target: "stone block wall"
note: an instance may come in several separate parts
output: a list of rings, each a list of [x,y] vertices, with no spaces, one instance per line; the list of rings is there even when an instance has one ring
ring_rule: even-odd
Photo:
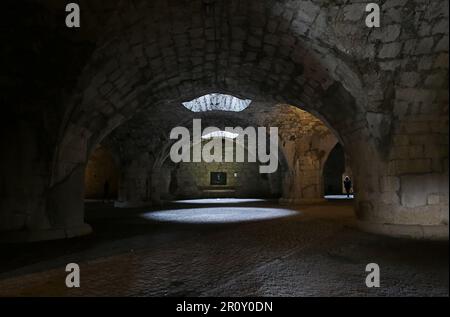
[[[118,194],[119,172],[115,161],[110,152],[106,148],[99,146],[90,157],[85,170],[85,179],[84,194],[86,199],[116,199]],[[109,186],[109,191],[105,198],[105,182],[108,182]]]
[[[258,164],[220,164],[199,164],[195,163],[183,164],[177,168],[169,163],[168,153],[171,143],[167,141],[160,141],[167,139],[170,133],[171,125],[175,125],[180,116],[185,117],[181,126],[191,127],[192,121],[198,114],[184,112],[182,105],[173,105],[173,109],[179,109],[179,113],[175,112],[153,111],[151,116],[139,116],[114,132],[107,142],[119,149],[127,149],[122,153],[126,158],[144,152],[158,153],[156,157],[165,157],[166,162],[163,166],[171,171],[166,171],[164,177],[159,177],[162,183],[154,188],[158,190],[163,187],[165,192],[160,194],[171,198],[166,189],[170,186],[167,179],[173,178],[173,172],[177,173],[179,191],[182,187],[184,192],[173,193],[172,197],[205,197],[197,188],[209,185],[209,170],[214,169],[223,169],[233,174],[238,171],[242,185],[236,195],[239,197],[256,195],[270,197],[277,196],[280,191],[283,201],[298,202],[323,200],[323,167],[328,156],[338,141],[337,137],[321,120],[309,113],[289,105],[258,102],[253,102],[247,109],[231,116],[229,113],[213,112],[203,117],[202,127],[215,126],[220,129],[239,126],[266,127],[268,132],[271,127],[277,127],[279,134],[279,167],[277,173],[270,175],[269,180],[261,178],[257,169]],[[130,130],[134,130],[134,138],[127,137]],[[259,180],[259,185],[255,188],[253,180]],[[159,183],[158,177],[153,181]],[[282,184],[278,190],[278,182]]]
[[[288,105],[280,105],[273,110],[267,118],[274,118],[273,121],[267,120],[265,124],[279,127],[280,137],[280,148],[284,155],[288,166],[283,175],[283,200],[292,203],[322,200],[324,194],[323,185],[323,168],[327,157],[338,141],[337,137],[332,132],[321,120],[309,113]]]
[[[281,188],[280,171],[270,175],[259,173],[260,162],[252,163],[247,161],[242,163],[207,163],[203,162],[199,163],[181,163],[176,169],[176,179],[177,187],[172,194],[178,198],[199,198],[216,197],[239,198],[248,198],[252,197],[265,198],[278,198],[281,194]],[[223,186],[212,186],[210,180],[211,172],[222,172],[227,173],[227,185]],[[226,149],[229,154],[235,155],[236,147]],[[247,157],[249,151],[245,150],[245,156]]]
[[[4,74],[1,97],[5,112],[1,148],[9,148],[2,156],[7,164],[0,170],[3,178],[0,230],[32,232],[57,230],[59,238],[70,236],[84,225],[82,195],[84,167],[93,148],[121,124],[145,112],[155,114],[159,105],[167,111],[174,111],[171,106],[208,93],[223,92],[264,102],[292,104],[317,115],[333,129],[349,155],[357,189],[356,215],[366,228],[375,232],[400,234],[406,228],[413,228],[405,235],[424,238],[448,236],[448,0],[392,0],[381,2],[382,24],[380,29],[365,28],[365,1],[254,0],[224,1],[214,10],[206,12],[204,2],[199,0],[138,0],[133,2],[114,1],[85,5],[85,28],[79,32],[69,32],[60,21],[65,20],[61,4],[51,1],[26,1],[24,5],[6,6],[7,29],[14,27],[14,32],[4,32],[5,49],[1,50]],[[320,181],[310,172],[317,168],[308,160],[297,159],[300,152],[286,140],[286,156],[291,165],[288,176],[300,175],[316,184]],[[283,187],[289,199],[315,196],[321,188],[316,185],[307,187],[297,182],[302,177],[292,177]],[[312,156],[320,157],[320,146],[308,147]],[[130,130],[129,138],[134,138],[136,131]]]

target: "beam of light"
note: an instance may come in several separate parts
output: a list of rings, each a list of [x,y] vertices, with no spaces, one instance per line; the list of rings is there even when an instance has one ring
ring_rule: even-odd
[[[212,199],[200,199],[184,200],[180,200],[174,201],[174,203],[189,204],[236,204],[249,203],[264,202],[268,200],[262,199],[246,199],[224,198],[214,198]]]
[[[184,102],[183,106],[193,112],[220,111],[241,112],[247,108],[251,104],[252,100],[245,100],[229,95],[213,93],[198,98],[188,102]]]
[[[203,208],[181,209],[176,209],[144,213],[141,217],[151,220],[162,222],[182,223],[195,224],[215,224],[234,223],[267,220],[281,218],[297,215],[300,213],[294,210],[273,208],[258,208],[236,207],[216,207],[212,208]]]
[[[354,199],[354,195],[350,195],[350,197],[347,197],[347,195],[328,195],[324,196],[325,199],[336,200],[349,200]]]
[[[202,139],[206,140],[214,138],[220,138],[225,139],[223,138],[230,139],[235,139],[240,135],[238,134],[225,131],[215,131],[217,132],[212,132],[208,134],[202,136]]]

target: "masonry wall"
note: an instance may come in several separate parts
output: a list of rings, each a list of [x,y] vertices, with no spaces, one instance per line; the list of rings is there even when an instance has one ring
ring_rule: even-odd
[[[259,170],[261,162],[254,163],[246,161],[238,164],[237,162],[229,163],[224,162],[220,163],[180,163],[174,170],[174,178],[171,183],[176,182],[177,186],[172,189],[171,194],[178,198],[201,198],[216,197],[239,198],[259,197],[260,198],[278,198],[281,194],[281,174],[279,170],[275,173],[271,174],[261,174]],[[211,185],[211,172],[223,172],[227,174],[227,185]],[[231,148],[227,147],[224,153],[235,156],[236,151],[236,147]],[[245,156],[247,157],[249,151],[245,150]]]
[[[283,105],[274,109],[270,116],[274,120],[271,124],[279,127],[281,149],[284,154],[288,167],[283,174],[283,201],[292,203],[319,200],[323,199],[323,168],[326,158],[338,141],[336,137],[333,133],[321,120],[309,113],[287,105]]]
[[[84,233],[83,192],[84,168],[91,149],[124,122],[145,112],[158,118],[155,105],[163,105],[165,111],[178,112],[172,105],[206,93],[221,91],[255,99],[289,103],[321,115],[337,131],[352,162],[352,170],[357,188],[356,215],[365,228],[374,232],[423,238],[448,237],[449,210],[448,205],[448,0],[391,0],[382,2],[382,27],[374,30],[364,27],[366,1],[278,1],[268,0],[224,1],[213,10],[205,10],[205,2],[199,0],[183,1],[112,1],[86,5],[83,12],[91,15],[80,32],[66,29],[62,23],[65,13],[56,2],[33,1],[7,6],[6,23],[14,32],[5,32],[5,49],[1,51],[4,77],[0,88],[5,131],[1,135],[2,153],[1,232],[32,232],[50,231],[49,238],[62,238]],[[283,149],[289,167],[283,178],[283,196],[290,200],[320,196],[320,178],[316,175],[325,138],[314,137],[308,142],[297,143],[285,137]],[[128,130],[130,140],[135,137],[135,130]],[[161,187],[151,185],[156,192]],[[211,31],[214,24],[218,33]]]
[[[136,187],[132,182],[144,183],[143,176],[149,173],[148,168],[152,169],[151,174],[151,194],[153,202],[178,198],[197,198],[228,195],[239,197],[274,197],[281,196],[283,202],[298,203],[306,201],[323,200],[323,166],[327,157],[338,141],[335,135],[320,119],[309,113],[289,105],[258,102],[254,102],[244,111],[233,114],[219,112],[208,114],[202,121],[202,127],[215,126],[219,128],[242,126],[266,127],[268,132],[271,127],[277,127],[279,135],[278,148],[279,163],[277,173],[261,176],[259,172],[259,164],[240,163],[230,164],[220,164],[192,163],[173,166],[168,155],[170,148],[170,140],[163,141],[170,133],[171,124],[176,124],[178,116],[186,117],[182,126],[192,126],[192,119],[200,115],[184,111],[182,105],[173,105],[179,112],[166,113],[155,111],[148,118],[141,116],[117,130],[107,141],[119,151],[125,160],[135,162],[125,166],[123,179],[122,184],[123,191],[128,186]],[[210,171],[221,171],[228,172],[230,184],[228,189],[224,188],[221,192],[213,191],[209,184]],[[132,161],[136,157],[140,157],[147,152],[158,157],[164,157],[165,164],[160,167],[146,163],[144,167],[129,170],[129,166],[141,166],[140,159]],[[129,139],[128,134],[130,130],[134,131],[134,137]],[[127,197],[121,196],[120,200],[124,202]],[[233,177],[237,171],[238,177]],[[164,118],[159,117],[164,114]]]
[[[448,162],[448,16],[448,1],[415,1],[417,7],[410,7],[401,2],[394,1],[387,6],[387,19],[384,28],[371,35],[379,40],[376,53],[380,72],[367,75],[367,80],[373,89],[369,97],[373,111],[368,116],[370,126],[382,126],[381,135],[373,135],[378,139],[381,156],[385,163],[381,165],[379,179],[370,179],[368,190],[359,204],[358,217],[366,223],[362,225],[365,229],[394,235],[421,238],[448,238],[449,207]],[[389,89],[380,95],[381,86],[376,82],[383,82]],[[373,193],[370,189],[379,190],[378,199],[374,199]],[[401,19],[410,17],[411,23]],[[384,113],[391,111],[389,119]]]
[[[106,198],[110,199],[117,198],[119,178],[119,171],[112,155],[106,148],[99,146],[91,156],[87,164],[85,172],[85,198],[90,199],[101,199]],[[108,182],[109,186],[109,191],[106,197],[104,192],[105,188],[105,182]]]

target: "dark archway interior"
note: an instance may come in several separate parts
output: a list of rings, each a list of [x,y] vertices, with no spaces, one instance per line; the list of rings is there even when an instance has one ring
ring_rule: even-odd
[[[330,153],[326,161],[323,171],[324,186],[324,190],[325,196],[330,195],[343,195],[343,178],[345,171],[346,162],[345,161],[345,154],[342,145],[338,143],[333,149]]]
[[[79,0],[81,28],[66,27],[66,1],[42,0],[7,0],[2,6],[0,64],[0,242],[0,295],[79,296],[296,296],[448,295],[449,176],[448,171],[448,0],[380,1],[381,27],[366,27],[366,1],[269,0]],[[194,126],[199,119],[203,128],[252,128],[266,139],[255,147],[243,144],[245,154],[257,153],[266,146],[278,167],[269,173],[262,173],[263,159],[247,162],[176,161],[170,153],[178,141],[170,136],[175,128],[200,139],[189,141],[189,149],[210,144]],[[383,288],[367,288],[363,279],[365,265],[376,261],[391,278],[383,280]],[[64,283],[64,267],[68,261],[83,265],[83,287],[69,290]],[[351,175],[356,194],[353,200],[326,200],[324,196],[342,193],[342,175]],[[276,142],[269,138],[271,129],[277,130]]]

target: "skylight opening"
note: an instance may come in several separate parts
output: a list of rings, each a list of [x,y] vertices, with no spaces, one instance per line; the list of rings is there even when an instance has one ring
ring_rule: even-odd
[[[245,100],[229,95],[213,93],[198,98],[188,102],[184,102],[183,105],[186,108],[194,112],[221,111],[240,112],[248,108],[252,101],[248,99]]]
[[[202,136],[202,139],[207,140],[215,138],[230,139],[235,139],[240,135],[238,134],[225,131],[216,131]]]

